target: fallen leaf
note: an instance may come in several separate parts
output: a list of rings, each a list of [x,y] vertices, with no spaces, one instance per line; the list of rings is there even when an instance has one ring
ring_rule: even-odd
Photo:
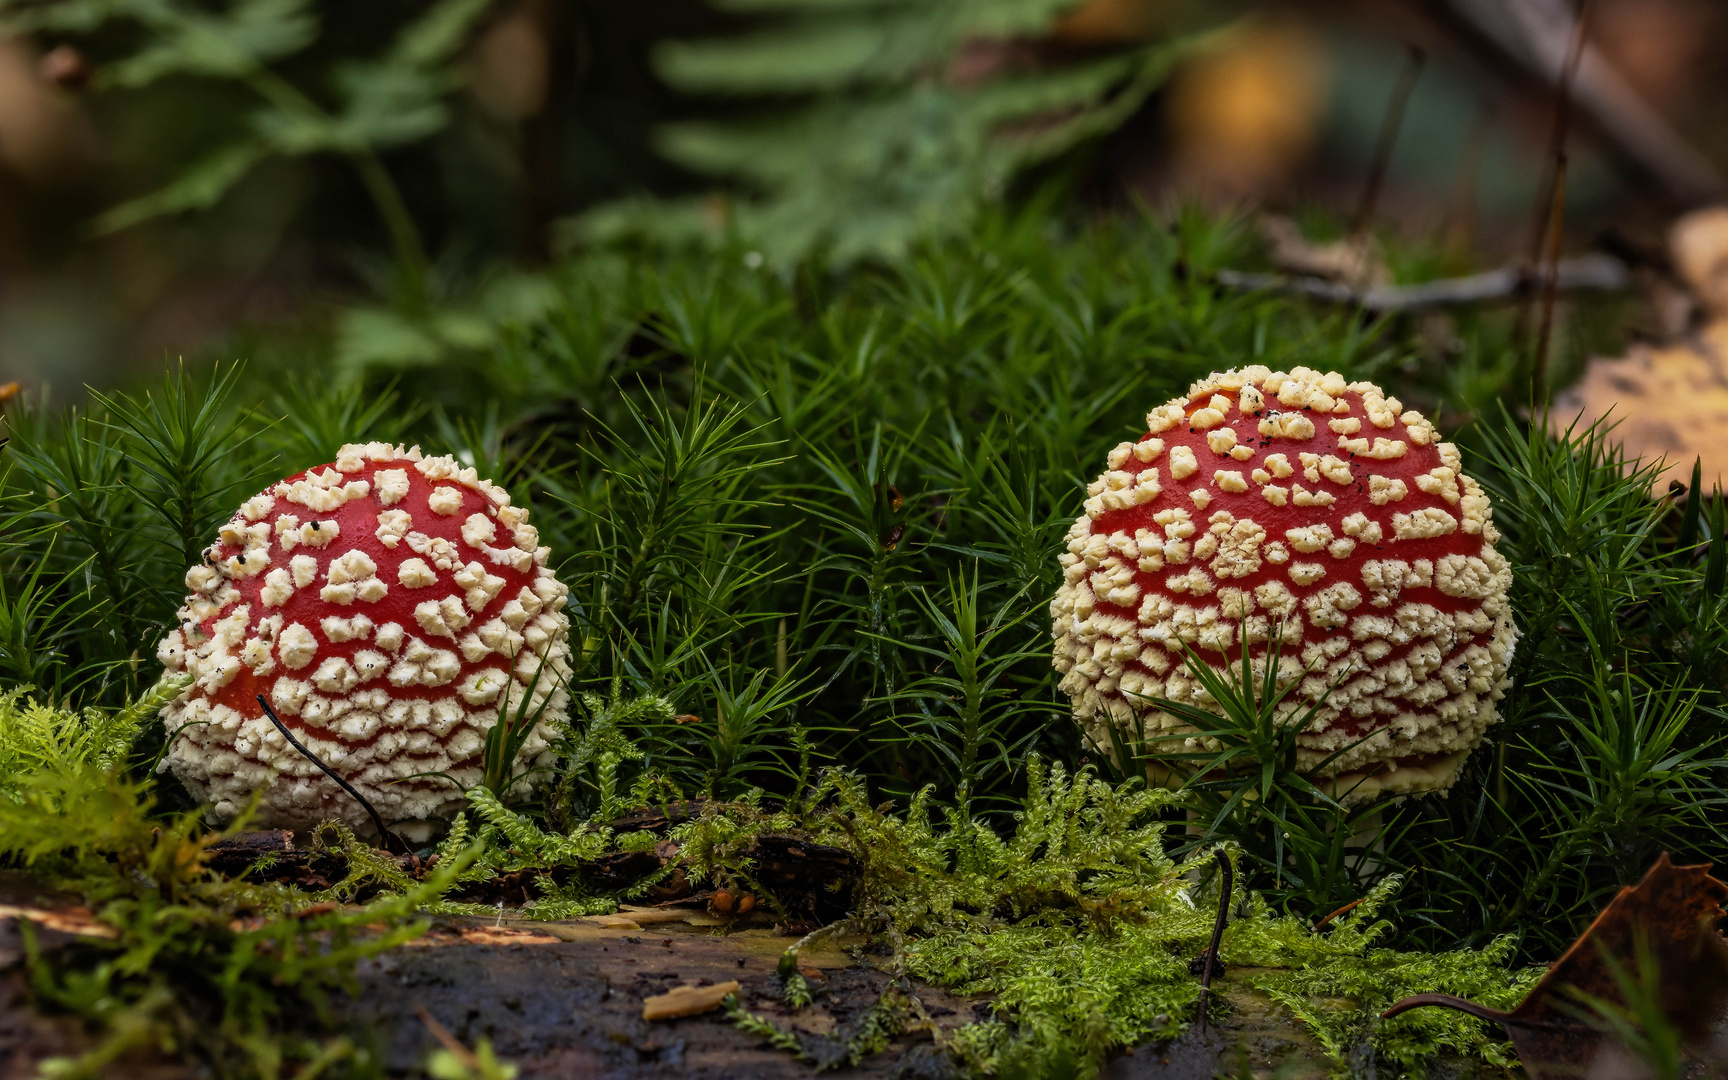
[[[687,985],[676,987],[664,994],[646,998],[643,1003],[642,1018],[647,1021],[674,1019],[696,1015],[718,1008],[727,997],[739,991],[742,984],[734,980],[707,986]]]
[[[1676,220],[1670,230],[1669,245],[1675,270],[1694,294],[1700,306],[1715,315],[1728,314],[1728,207],[1709,207],[1687,214]]]
[[[1667,466],[1656,479],[1652,495],[1665,495],[1671,481],[1687,482],[1694,459],[1701,459],[1705,485],[1728,477],[1728,207],[1710,207],[1680,217],[1669,230],[1671,264],[1685,287],[1675,325],[1683,327],[1696,316],[1703,316],[1703,326],[1663,346],[1635,345],[1622,358],[1592,358],[1579,384],[1555,396],[1549,416],[1550,428],[1558,435],[1576,420],[1585,425],[1609,417],[1618,422],[1611,438],[1622,443],[1630,458],[1652,462],[1665,457]]]
[[[641,924],[634,919],[623,915],[603,915],[588,917],[584,920],[607,929],[632,930],[641,929]]]
[[[1656,962],[1662,977],[1657,991],[1663,1012],[1688,1038],[1698,1039],[1719,1016],[1728,998],[1728,944],[1716,930],[1728,885],[1710,876],[1711,863],[1676,868],[1664,852],[1638,885],[1623,888],[1513,1012],[1505,1013],[1447,994],[1421,994],[1397,1002],[1382,1014],[1383,1019],[1425,1005],[1450,1007],[1503,1025],[1512,1041],[1531,1080],[1581,1077],[1603,1048],[1605,1032],[1580,1017],[1586,1008],[1579,994],[1620,1006],[1627,1005],[1607,955],[1625,971],[1633,970],[1640,938]]]
[[[1582,427],[1608,417],[1615,426],[1609,438],[1624,445],[1628,457],[1651,462],[1665,457],[1667,466],[1656,478],[1652,495],[1666,494],[1670,481],[1687,482],[1694,459],[1701,459],[1705,487],[1728,479],[1728,320],[1719,320],[1704,327],[1681,343],[1665,346],[1636,345],[1623,358],[1593,358],[1579,383],[1555,396],[1548,418],[1549,428],[1558,436],[1576,421]]]

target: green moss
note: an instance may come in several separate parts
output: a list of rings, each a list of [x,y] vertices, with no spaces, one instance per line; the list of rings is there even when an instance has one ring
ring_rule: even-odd
[[[1032,760],[1027,764],[1028,791],[1005,837],[979,821],[946,812],[939,823],[928,791],[900,814],[867,803],[857,778],[829,772],[815,798],[834,797],[831,807],[797,822],[786,815],[752,815],[747,807],[718,808],[683,829],[704,871],[748,875],[740,856],[753,835],[790,829],[851,849],[864,863],[851,922],[894,946],[886,968],[992,1001],[994,1018],[961,1028],[946,1045],[952,1057],[982,1075],[1092,1075],[1114,1050],[1175,1036],[1194,1019],[1200,983],[1188,966],[1210,937],[1219,901],[1210,848],[1179,864],[1167,857],[1163,813],[1183,805],[1183,796],[1134,781],[1112,786],[1085,768],[1075,774]],[[1381,1023],[1377,1012],[1406,994],[1441,990],[1510,1008],[1534,980],[1535,972],[1512,969],[1514,949],[1509,937],[1482,951],[1406,952],[1378,946],[1391,924],[1381,916],[1401,883],[1389,877],[1332,929],[1318,932],[1238,886],[1221,949],[1222,958],[1309,1028],[1342,1074],[1358,1045],[1369,1044],[1386,1076],[1420,1075],[1441,1051],[1504,1065],[1509,1053],[1481,1020],[1427,1009]]]
[[[1481,1021],[1449,1010],[1416,1010],[1382,1022],[1377,1015],[1396,1000],[1418,993],[1441,992],[1470,998],[1495,1008],[1512,1009],[1541,975],[1542,968],[1515,968],[1516,943],[1510,936],[1499,938],[1483,949],[1434,953],[1398,950],[1377,945],[1393,928],[1381,915],[1401,888],[1401,878],[1387,878],[1329,932],[1317,933],[1296,919],[1273,916],[1260,901],[1249,901],[1254,914],[1228,929],[1221,951],[1226,962],[1257,968],[1245,977],[1308,1026],[1342,1073],[1352,1049],[1363,1041],[1372,1045],[1382,1073],[1421,1075],[1441,1052],[1478,1057],[1494,1065],[1510,1065],[1515,1059],[1508,1044],[1495,1038],[1499,1033]]]
[[[861,866],[848,923],[891,945],[889,990],[837,1039],[812,1044],[735,1009],[740,1025],[820,1066],[858,1061],[886,1045],[920,1010],[901,975],[991,999],[995,1015],[954,1032],[944,1047],[954,1062],[980,1075],[1091,1075],[1114,1050],[1178,1034],[1193,1019],[1199,984],[1187,965],[1210,935],[1218,900],[1210,848],[1179,863],[1168,856],[1167,819],[1186,805],[1186,796],[1133,781],[1118,784],[1033,758],[1026,765],[1027,789],[1003,830],[919,793],[903,811],[872,803],[862,778],[839,770],[823,772],[796,811],[769,808],[760,792],[706,806],[697,817],[667,829],[692,876],[755,891],[770,905],[784,907],[755,871],[753,847],[765,835],[792,835],[845,848]],[[222,834],[204,831],[196,814],[158,813],[146,782],[125,776],[139,710],[74,716],[14,694],[0,700],[0,730],[15,770],[0,801],[0,855],[92,898],[118,937],[69,961],[32,959],[32,985],[40,1003],[98,1019],[110,1034],[78,1068],[93,1069],[169,1029],[198,1024],[197,1054],[260,1076],[271,1053],[307,1062],[347,1045],[296,1027],[295,1014],[322,1018],[356,962],[418,935],[426,912],[490,914],[496,909],[449,899],[450,893],[504,874],[537,873],[541,897],[518,912],[536,919],[609,911],[672,869],[610,893],[584,886],[580,869],[606,854],[647,849],[662,838],[649,830],[616,834],[608,826],[623,779],[614,769],[598,769],[590,817],[558,832],[478,786],[436,851],[435,871],[423,882],[334,822],[315,832],[314,847],[345,858],[349,873],[331,889],[312,894],[211,879],[200,870],[203,851]],[[1440,1051],[1506,1060],[1480,1021],[1427,1009],[1381,1025],[1376,1012],[1404,993],[1444,990],[1505,1007],[1515,1003],[1532,976],[1510,970],[1510,938],[1480,952],[1409,953],[1379,945],[1391,925],[1381,916],[1400,883],[1389,877],[1330,932],[1316,932],[1240,887],[1223,941],[1222,958],[1311,1029],[1341,1071],[1354,1047],[1368,1040],[1391,1075],[1417,1073]],[[640,762],[642,754],[615,730],[589,762]],[[369,895],[371,903],[309,918],[291,916],[294,909],[330,899],[351,905]],[[782,989],[795,1008],[811,999],[794,963]]]
[[[297,913],[317,899],[282,888],[222,880],[205,873],[204,859],[210,845],[246,825],[244,817],[225,832],[204,829],[201,811],[167,813],[156,807],[150,781],[126,775],[140,723],[178,689],[163,686],[125,710],[73,713],[43,706],[16,692],[0,698],[0,753],[11,765],[0,793],[0,864],[25,868],[50,886],[81,893],[113,937],[86,937],[48,957],[38,951],[29,921],[20,920],[30,992],[38,1008],[75,1014],[90,1022],[101,1036],[87,1054],[43,1065],[51,1076],[78,1077],[99,1075],[135,1051],[169,1047],[223,1076],[275,1077],[291,1064],[326,1070],[340,1064],[361,1068],[363,1053],[339,1034],[332,1001],[353,988],[354,965],[421,935],[427,925],[418,914],[453,886],[479,850],[474,847],[445,861],[423,882],[408,879],[382,858],[371,855],[361,874],[393,887],[365,906]],[[349,850],[364,851],[348,834],[338,838]]]
[[[20,799],[32,779],[45,773],[72,770],[112,771],[124,766],[146,725],[154,722],[158,712],[190,682],[190,676],[176,675],[165,678],[137,701],[121,709],[86,708],[75,713],[38,702],[30,687],[17,687],[0,695],[0,798]]]
[[[963,993],[991,995],[1000,1022],[965,1031],[955,1050],[981,1072],[1011,1068],[1033,1076],[1060,1066],[1086,1076],[1113,1050],[1173,1036],[1194,1018],[1199,986],[1187,963],[1206,944],[1216,914],[1216,886],[1199,888],[1211,861],[1208,855],[1171,868],[1139,895],[1135,910],[1105,921],[1045,908],[989,928],[974,922],[906,942],[906,956],[911,973]],[[1259,897],[1238,889],[1220,951],[1226,964],[1247,969],[1243,979],[1288,1009],[1324,1045],[1338,1074],[1347,1074],[1350,1053],[1362,1042],[1373,1046],[1382,1075],[1420,1075],[1442,1050],[1503,1065],[1511,1061],[1509,1047],[1491,1039],[1489,1025],[1461,1014],[1425,1009],[1381,1023],[1377,1012],[1401,997],[1420,992],[1449,992],[1510,1009],[1538,974],[1511,970],[1513,942],[1504,938],[1488,949],[1434,954],[1374,947],[1390,926],[1377,917],[1400,883],[1393,877],[1382,884],[1333,930],[1319,933],[1297,920],[1272,913]]]

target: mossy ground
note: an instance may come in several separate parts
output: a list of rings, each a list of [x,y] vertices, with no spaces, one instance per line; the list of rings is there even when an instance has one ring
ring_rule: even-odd
[[[1657,502],[1595,430],[1555,441],[1516,409],[1531,366],[1511,312],[1386,321],[1219,287],[1213,272],[1260,259],[1237,222],[1180,214],[1103,225],[1002,217],[892,263],[778,273],[736,251],[595,250],[573,257],[549,275],[559,299],[544,314],[378,367],[329,368],[318,333],[269,340],[252,367],[174,373],[158,387],[62,415],[30,404],[10,412],[0,532],[0,679],[19,690],[0,707],[0,860],[79,895],[119,937],[24,961],[34,1007],[84,1018],[101,1048],[71,1074],[153,1048],[223,1076],[382,1075],[392,1068],[342,1030],[355,967],[423,931],[430,916],[487,912],[474,890],[507,878],[542,920],[607,910],[673,878],[753,894],[789,925],[809,914],[761,881],[760,837],[799,837],[852,853],[851,928],[876,936],[887,974],[989,996],[994,1012],[943,1040],[942,1060],[981,1075],[1088,1074],[1121,1049],[1191,1023],[1197,987],[1186,966],[1210,932],[1218,848],[1239,868],[1223,959],[1303,1026],[1336,1070],[1423,1074],[1450,1055],[1504,1060],[1479,1021],[1425,1010],[1380,1025],[1373,1014],[1398,994],[1443,989],[1507,1005],[1609,895],[1663,849],[1705,857],[1722,850],[1727,548],[1721,503],[1701,488]],[[1219,787],[1160,793],[1090,757],[1053,686],[1044,609],[1057,577],[1056,544],[1108,449],[1195,375],[1254,361],[1373,377],[1456,433],[1497,507],[1525,641],[1501,720],[1448,798],[1376,806],[1377,844],[1352,845],[1363,814],[1307,795],[1300,776],[1274,768],[1255,799]],[[215,834],[169,777],[157,776],[153,645],[179,603],[185,569],[243,497],[360,439],[401,439],[460,454],[529,503],[571,592],[579,703],[538,797],[507,806],[484,788],[417,869],[328,830],[322,841],[349,873],[323,892],[209,877],[202,868]],[[805,1059],[859,1056],[921,1022],[911,995],[882,996],[838,1050],[756,1027]],[[620,884],[583,868],[671,841],[682,862]],[[702,798],[702,813],[657,831],[612,828],[629,809]],[[1596,319],[1564,324],[1562,366],[1590,347]],[[1320,933],[1311,924],[1356,899],[1364,902]]]
[[[1179,1034],[1193,1014],[1199,985],[1188,962],[1209,936],[1220,900],[1207,858],[1182,866],[1165,855],[1163,813],[1182,796],[1030,762],[1028,789],[1008,835],[938,807],[926,791],[901,812],[872,805],[859,778],[834,770],[820,776],[797,808],[771,808],[754,792],[667,827],[656,841],[678,844],[680,869],[692,879],[750,891],[778,911],[758,921],[791,925],[799,915],[766,886],[755,845],[776,836],[847,850],[857,863],[844,919],[829,929],[853,935],[876,999],[827,1032],[813,1005],[807,960],[783,938],[770,946],[777,962],[736,1006],[738,1025],[813,1065],[862,1064],[892,1048],[910,1054],[909,1032],[929,1036],[928,1054],[951,1075],[1091,1075],[1117,1050]],[[91,903],[107,937],[78,939],[43,953],[30,918],[15,920],[19,962],[37,1008],[81,1015],[107,1032],[95,1047],[52,1067],[89,1076],[171,1047],[231,1073],[270,1075],[291,1061],[343,1063],[351,1074],[395,1070],[403,1051],[369,1048],[355,1032],[373,1030],[400,1042],[406,1017],[354,1022],[381,1000],[355,972],[444,961],[380,960],[430,929],[422,913],[491,913],[490,908],[448,899],[461,886],[534,867],[541,898],[511,910],[513,925],[542,928],[517,939],[479,924],[461,944],[538,946],[596,937],[592,930],[551,922],[578,912],[616,911],[620,898],[666,876],[652,871],[625,888],[593,889],[581,876],[606,855],[645,847],[597,818],[551,835],[480,788],[469,794],[480,828],[459,821],[433,857],[418,865],[378,853],[337,828],[319,838],[348,873],[323,892],[209,877],[202,862],[215,839],[184,814],[166,831],[153,827],[149,793],[125,780],[126,718],[59,713],[15,696],[5,703],[0,728],[20,743],[33,730],[42,764],[13,780],[0,814],[10,853],[33,875]],[[1338,1070],[1365,1052],[1404,1072],[1442,1053],[1505,1059],[1476,1021],[1442,1012],[1377,1023],[1373,1013],[1406,993],[1439,989],[1509,1006],[1531,975],[1510,969],[1511,940],[1483,952],[1401,953],[1376,946],[1390,925],[1378,918],[1399,883],[1392,877],[1324,934],[1272,911],[1246,887],[1234,890],[1221,953],[1244,1000],[1282,1006]],[[495,979],[434,975],[494,1010],[535,980],[504,963]],[[619,949],[660,933],[661,982],[677,979],[671,930],[620,931]],[[928,1010],[953,1007],[934,986],[977,999],[973,1018],[942,1025]],[[710,968],[718,955],[746,970],[752,950],[740,940],[702,945]],[[459,1029],[518,1046],[527,1036],[465,1021]],[[750,999],[769,995],[786,1025],[750,1010]],[[87,730],[122,732],[114,741],[84,741]],[[641,978],[618,990],[643,998]]]

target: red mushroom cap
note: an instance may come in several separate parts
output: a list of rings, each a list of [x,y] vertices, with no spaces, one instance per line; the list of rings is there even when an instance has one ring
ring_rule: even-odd
[[[245,502],[185,580],[192,592],[157,654],[168,670],[190,672],[196,679],[163,714],[172,741],[164,763],[221,818],[233,817],[261,789],[259,825],[301,828],[334,818],[364,830],[370,819],[354,800],[281,737],[256,700],[262,694],[299,741],[359,790],[388,822],[446,816],[462,803],[459,788],[479,781],[484,740],[505,705],[544,711],[521,751],[519,765],[547,754],[549,726],[567,716],[568,642],[567,591],[546,566],[549,551],[508,494],[453,459],[376,443],[345,446],[334,463],[293,475]]]
[[[1327,700],[1314,722],[1298,736],[1299,764],[1312,767],[1343,750],[1327,767],[1338,792],[1353,797],[1445,790],[1496,714],[1517,634],[1505,601],[1511,570],[1497,551],[1488,498],[1462,469],[1457,448],[1437,440],[1432,425],[1372,384],[1301,368],[1287,374],[1257,366],[1212,376],[1149,415],[1147,435],[1113,449],[1061,556],[1066,579],[1052,603],[1054,660],[1078,718],[1098,743],[1108,746],[1110,726],[1146,737],[1195,731],[1146,699],[1161,698],[1221,711],[1185,668],[1183,643],[1228,680],[1236,678],[1244,647],[1262,672],[1272,630],[1281,624],[1280,679],[1301,682],[1299,697]],[[1147,749],[1194,750],[1178,739],[1150,743]]]

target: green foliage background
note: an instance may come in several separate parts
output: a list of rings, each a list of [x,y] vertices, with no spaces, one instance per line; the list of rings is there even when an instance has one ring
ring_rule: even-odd
[[[1038,40],[1078,5],[1072,0],[946,0],[937,3],[873,0],[836,6],[819,0],[726,0],[720,9],[752,17],[753,25],[735,35],[661,44],[655,66],[670,85],[688,94],[753,101],[758,107],[739,118],[687,120],[661,126],[656,138],[661,154],[696,173],[731,181],[743,189],[727,206],[724,231],[757,245],[770,262],[785,267],[814,252],[841,266],[866,256],[900,256],[917,240],[964,231],[982,207],[1002,198],[1016,177],[1122,125],[1199,39],[1181,36],[1107,51],[1046,48],[1046,57],[1015,55],[1011,44]],[[643,234],[665,242],[715,232],[712,207],[702,201],[636,199],[602,207],[567,224],[569,240]],[[1000,59],[967,55],[979,48],[1004,50]]]

